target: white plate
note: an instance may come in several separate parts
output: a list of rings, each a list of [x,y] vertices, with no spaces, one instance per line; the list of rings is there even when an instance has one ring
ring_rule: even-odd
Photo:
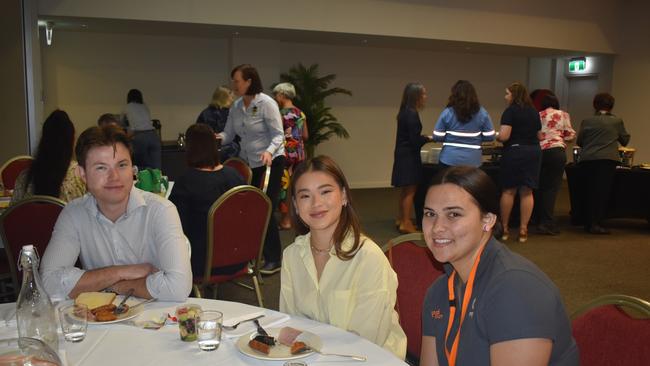
[[[101,322],[100,321],[88,320],[88,324],[109,324],[116,323],[131,319],[139,315],[143,310],[144,306],[140,306],[134,309],[129,308],[129,310],[125,313],[118,315],[116,320]],[[141,302],[147,300],[145,299],[133,298],[129,298],[126,303],[130,307],[131,307]],[[121,302],[124,297],[123,295],[117,295],[113,302],[116,306]]]
[[[290,351],[290,347],[283,345],[278,342],[275,346],[271,347],[271,351],[268,355],[253,349],[247,343],[256,336],[258,332],[253,332],[242,336],[236,341],[236,346],[240,352],[246,355],[257,359],[268,360],[289,360],[303,358],[313,354],[315,351],[308,351],[293,355]],[[300,336],[300,340],[313,347],[318,349],[322,349],[322,341],[318,335],[304,330]],[[270,335],[276,338],[276,341],[281,328],[271,328],[266,330]]]

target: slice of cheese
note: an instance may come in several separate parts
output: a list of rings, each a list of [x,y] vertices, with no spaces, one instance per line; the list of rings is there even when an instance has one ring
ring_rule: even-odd
[[[80,294],[79,294],[75,300],[75,304],[83,304],[87,306],[90,311],[101,306],[111,304],[116,297],[116,293],[100,292],[85,292]]]

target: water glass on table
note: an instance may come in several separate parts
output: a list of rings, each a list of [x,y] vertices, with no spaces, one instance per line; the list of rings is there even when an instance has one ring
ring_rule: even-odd
[[[222,329],[223,313],[219,311],[209,310],[205,310],[200,313],[197,324],[199,348],[204,351],[212,351],[217,349],[220,345]]]
[[[59,308],[59,316],[62,332],[66,341],[71,342],[81,342],[85,337],[87,329],[88,311],[88,306],[81,304],[73,304],[65,306]]]

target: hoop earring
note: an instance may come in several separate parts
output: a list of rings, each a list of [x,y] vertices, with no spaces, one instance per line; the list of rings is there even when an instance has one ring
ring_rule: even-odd
[[[484,232],[488,232],[489,231],[488,224],[484,224],[483,226],[483,230]]]

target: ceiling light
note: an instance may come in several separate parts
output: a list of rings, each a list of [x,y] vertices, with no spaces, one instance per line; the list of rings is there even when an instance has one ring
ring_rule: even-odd
[[[52,22],[47,22],[46,25],[46,41],[48,46],[50,46],[52,44],[53,34],[53,27],[54,23]]]

